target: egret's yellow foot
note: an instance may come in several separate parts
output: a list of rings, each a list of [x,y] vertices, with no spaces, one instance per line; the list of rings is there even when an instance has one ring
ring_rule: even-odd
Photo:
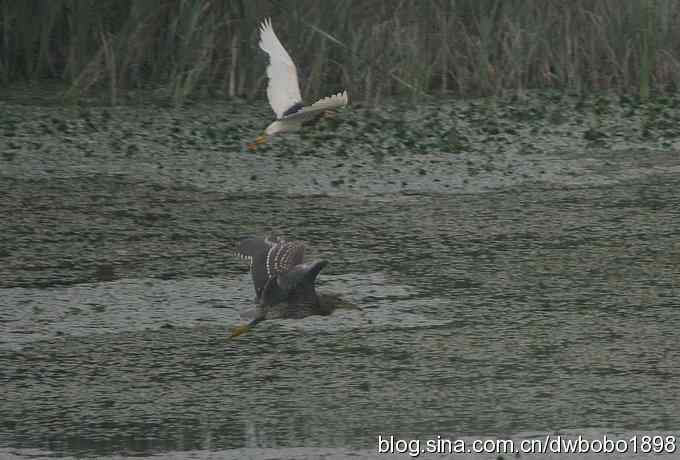
[[[248,148],[253,151],[256,150],[258,145],[266,143],[267,139],[266,135],[262,135],[257,137],[253,143],[247,144]]]

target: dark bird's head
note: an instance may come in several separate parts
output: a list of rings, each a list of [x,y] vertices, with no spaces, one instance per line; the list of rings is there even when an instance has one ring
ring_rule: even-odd
[[[291,292],[306,285],[310,285],[313,286],[321,270],[328,265],[328,261],[324,260],[320,260],[316,261],[304,263],[296,265],[286,272],[278,275],[278,286],[286,292]]]

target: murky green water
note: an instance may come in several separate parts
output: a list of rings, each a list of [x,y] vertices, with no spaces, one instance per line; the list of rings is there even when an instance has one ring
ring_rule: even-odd
[[[212,458],[210,452],[221,452],[225,458],[370,458],[379,432],[409,437],[456,436],[509,436],[557,430],[601,432],[672,431],[680,427],[680,182],[680,156],[676,151],[606,150],[567,153],[497,154],[501,168],[470,172],[468,161],[479,161],[473,154],[416,156],[395,154],[374,162],[353,151],[340,160],[330,152],[296,158],[275,156],[276,147],[250,155],[239,151],[158,149],[108,155],[64,147],[63,138],[50,158],[25,146],[15,158],[0,160],[1,259],[0,274],[0,447],[7,458],[27,458],[55,452],[72,456],[132,454],[165,458]],[[341,294],[362,309],[337,311],[331,317],[268,321],[231,343],[224,340],[253,296],[246,264],[229,254],[238,237],[272,230],[307,241],[312,253],[332,261],[320,276],[320,290]],[[345,182],[335,182],[338,162],[348,171]]]

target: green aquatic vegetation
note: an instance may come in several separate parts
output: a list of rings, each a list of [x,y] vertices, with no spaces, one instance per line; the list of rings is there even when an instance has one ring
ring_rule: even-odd
[[[680,138],[680,96],[667,94],[642,104],[634,98],[605,93],[590,96],[535,92],[530,91],[521,97],[496,97],[492,105],[488,99],[459,99],[425,100],[418,106],[397,101],[374,108],[350,107],[304,131],[274,138],[253,153],[243,147],[260,133],[263,120],[272,118],[266,101],[259,99],[249,105],[229,100],[197,101],[190,106],[179,108],[148,104],[111,108],[91,104],[86,107],[68,108],[52,105],[40,106],[2,102],[4,111],[1,116],[5,122],[0,128],[0,150],[5,152],[0,162],[17,164],[23,149],[39,150],[45,158],[78,152],[84,157],[114,161],[118,158],[134,158],[148,163],[150,168],[167,169],[166,175],[173,174],[159,155],[180,155],[190,161],[197,161],[206,173],[227,168],[236,174],[254,154],[267,162],[271,158],[288,168],[307,158],[331,158],[337,160],[306,174],[335,172],[321,182],[327,186],[332,179],[334,191],[365,183],[336,165],[341,158],[351,172],[363,168],[361,158],[372,167],[387,166],[397,189],[403,181],[415,187],[417,181],[400,176],[410,174],[420,178],[419,168],[423,168],[428,179],[441,165],[419,157],[433,155],[436,159],[485,158],[492,154],[491,164],[474,162],[467,166],[471,175],[496,173],[506,175],[509,167],[505,159],[515,155],[526,157],[542,152],[558,152],[580,149],[626,149],[640,144],[661,149],[671,148]],[[201,163],[200,155],[207,152],[220,152],[224,164]],[[254,173],[261,183],[274,187],[259,170]]]

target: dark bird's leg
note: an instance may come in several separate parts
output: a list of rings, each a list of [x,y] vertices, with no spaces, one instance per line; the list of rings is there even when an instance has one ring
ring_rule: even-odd
[[[238,326],[232,331],[228,338],[230,340],[243,334],[247,332],[251,329],[258,323],[264,319],[257,318],[246,324]]]
[[[258,306],[256,309],[256,314],[255,318],[248,323],[243,325],[238,326],[232,331],[227,340],[230,340],[243,334],[247,332],[251,329],[257,324],[262,321],[266,318],[266,309],[262,306]]]

